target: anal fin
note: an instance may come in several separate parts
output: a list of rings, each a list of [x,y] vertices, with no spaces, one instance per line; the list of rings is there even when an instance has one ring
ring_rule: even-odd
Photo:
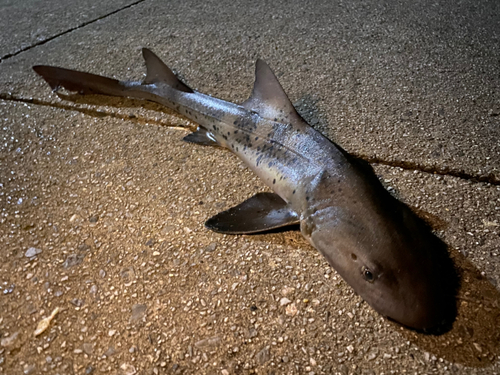
[[[293,211],[285,201],[275,193],[258,193],[240,204],[216,215],[206,221],[205,226],[210,229],[216,232],[228,234],[247,234],[263,232],[282,227],[299,224],[300,221],[297,213]]]

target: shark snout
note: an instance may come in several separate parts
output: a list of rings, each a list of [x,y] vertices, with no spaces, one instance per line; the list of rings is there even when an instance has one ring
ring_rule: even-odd
[[[421,283],[418,287],[412,289],[407,288],[405,295],[392,305],[392,311],[387,314],[388,318],[415,330],[430,334],[441,334],[450,330],[457,316],[456,299],[455,289],[443,282],[439,286],[435,286],[434,283]]]
[[[443,305],[437,308],[431,308],[424,306],[418,308],[414,308],[400,314],[395,314],[391,316],[388,316],[389,319],[395,321],[408,327],[428,334],[440,335],[450,330],[456,318],[456,308],[452,300],[448,305]]]

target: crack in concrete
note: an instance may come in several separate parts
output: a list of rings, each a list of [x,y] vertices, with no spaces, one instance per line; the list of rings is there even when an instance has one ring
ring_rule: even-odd
[[[373,163],[410,170],[416,170],[422,172],[439,175],[456,177],[473,182],[483,182],[495,185],[500,186],[500,177],[491,172],[483,174],[467,172],[462,169],[456,169],[444,166],[430,166],[411,161],[399,160],[387,160],[379,157],[350,152],[350,154],[369,163]],[[175,128],[182,128],[188,130],[193,130],[190,126],[186,125],[174,124],[161,121],[155,119],[136,117],[133,115],[128,115],[85,108],[45,101],[33,98],[29,98],[17,97],[11,94],[0,93],[0,100],[11,101],[37,105],[54,108],[79,112],[92,117],[110,117],[126,121],[130,121],[142,124],[150,123]]]
[[[55,39],[59,38],[59,37],[79,29],[84,27],[95,22],[106,18],[119,12],[124,10],[135,6],[147,0],[138,0],[134,2],[121,8],[105,14],[101,16],[85,22],[77,26],[71,28],[42,40],[13,52],[0,57],[0,63],[8,59],[18,55],[31,49],[44,44]]]
[[[132,114],[123,114],[112,112],[108,112],[89,108],[85,108],[59,103],[55,103],[50,101],[46,101],[34,98],[29,98],[17,97],[11,94],[0,93],[0,100],[17,102],[36,105],[53,108],[78,112],[87,115],[87,116],[99,118],[108,117],[119,119],[125,121],[129,121],[140,124],[152,124],[174,128],[180,128],[188,130],[193,130],[190,125],[174,124],[156,119],[141,117],[137,117]]]
[[[358,158],[360,158],[370,163],[375,163],[393,167],[398,167],[407,170],[415,170],[427,173],[440,175],[456,177],[473,182],[483,182],[500,186],[500,176],[497,176],[492,172],[484,174],[467,172],[462,169],[457,169],[444,166],[439,166],[435,165],[431,166],[426,165],[415,162],[402,160],[386,160],[376,156],[358,154],[355,152],[350,152],[350,154]]]

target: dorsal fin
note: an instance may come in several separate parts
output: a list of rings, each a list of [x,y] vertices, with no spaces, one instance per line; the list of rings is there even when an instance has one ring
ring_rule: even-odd
[[[303,122],[303,120],[296,111],[288,97],[284,91],[278,80],[268,65],[263,60],[258,59],[256,63],[254,87],[251,96],[241,105],[247,109],[255,111],[264,118],[277,121],[295,123],[298,121]]]
[[[142,49],[143,56],[145,60],[147,70],[147,74],[143,84],[152,84],[160,82],[163,82],[180,91],[191,93],[194,91],[178,79],[169,67],[157,56],[150,50],[146,48]]]

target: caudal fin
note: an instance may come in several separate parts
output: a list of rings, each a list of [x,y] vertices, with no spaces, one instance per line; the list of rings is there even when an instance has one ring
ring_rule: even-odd
[[[141,83],[124,82],[98,75],[57,67],[42,65],[32,67],[34,71],[42,77],[50,86],[55,91],[62,88],[82,94],[100,94],[114,96],[121,96],[142,97],[139,89],[132,94],[131,90],[141,86]],[[159,83],[164,83],[169,85],[174,89],[185,92],[194,92],[190,88],[179,80],[175,75],[153,52],[145,48],[142,51],[146,63],[147,73],[146,78],[142,85],[147,85]]]
[[[70,91],[77,92],[81,94],[100,94],[116,96],[126,96],[126,90],[123,84],[117,80],[93,74],[51,66],[38,65],[33,67],[34,71],[42,77],[49,85],[55,91],[62,87]]]

